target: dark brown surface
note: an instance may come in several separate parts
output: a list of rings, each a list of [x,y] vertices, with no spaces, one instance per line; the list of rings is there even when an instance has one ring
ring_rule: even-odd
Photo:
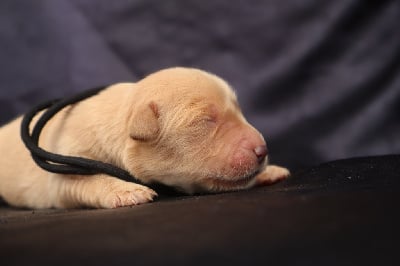
[[[400,36],[399,32],[400,2],[396,0],[367,1],[363,0],[284,0],[241,1],[221,0],[206,1],[192,0],[128,0],[120,1],[100,0],[41,0],[39,5],[36,1],[12,0],[0,0],[0,125],[18,115],[24,113],[37,103],[108,84],[137,80],[159,69],[178,65],[201,68],[221,76],[234,87],[245,116],[266,138],[275,163],[293,168],[301,168],[339,158],[396,153],[400,153],[400,126],[398,113],[400,113]]]
[[[397,255],[398,225],[399,180],[400,156],[386,156],[382,157],[354,159],[329,163],[297,173],[289,180],[273,186],[253,189],[248,191],[215,195],[166,197],[154,203],[134,207],[111,210],[21,210],[3,206],[0,210],[0,250],[2,265],[187,265],[394,265],[399,262]]]

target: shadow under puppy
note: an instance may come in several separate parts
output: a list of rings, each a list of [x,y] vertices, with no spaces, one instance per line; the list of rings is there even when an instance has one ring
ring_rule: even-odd
[[[175,187],[187,193],[204,192],[218,192],[245,189],[261,184],[269,184],[285,178],[289,175],[289,171],[284,168],[267,164],[267,146],[261,134],[248,123],[241,113],[236,97],[229,85],[219,77],[197,69],[183,68],[170,68],[152,74],[136,83],[124,83],[113,85],[94,96],[64,109],[51,119],[44,129],[39,142],[40,146],[49,151],[66,155],[85,157],[113,164],[126,170],[145,184],[156,182]],[[44,171],[36,165],[19,137],[21,117],[0,128],[0,149],[2,153],[0,160],[0,195],[11,205],[35,208],[70,208],[84,206],[99,208],[112,208],[139,204],[151,201],[158,194],[150,188],[102,174],[87,176],[54,174]]]

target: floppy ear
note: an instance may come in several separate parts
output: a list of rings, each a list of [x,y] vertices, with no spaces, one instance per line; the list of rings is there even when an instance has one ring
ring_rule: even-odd
[[[155,102],[150,102],[150,103],[138,106],[134,111],[131,117],[130,126],[129,131],[130,129],[130,136],[133,140],[142,141],[147,141],[155,139],[157,137],[159,130],[159,116],[158,107]]]

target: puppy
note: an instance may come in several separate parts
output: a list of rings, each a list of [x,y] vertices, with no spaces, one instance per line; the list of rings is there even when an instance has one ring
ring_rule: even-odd
[[[152,74],[136,83],[122,83],[111,86],[94,96],[64,109],[51,119],[44,129],[38,144],[45,149],[57,153],[94,159],[113,164],[126,170],[146,184],[156,182],[175,187],[187,193],[206,192],[219,192],[246,189],[259,184],[270,184],[287,177],[290,173],[287,169],[267,164],[267,146],[261,134],[248,123],[241,113],[236,97],[229,85],[219,77],[197,69],[181,68],[170,68]],[[84,206],[98,208],[112,208],[140,204],[152,201],[157,194],[150,188],[102,174],[87,176],[54,174],[44,171],[35,164],[19,136],[21,117],[0,128],[0,194],[10,205],[33,208],[71,208]]]

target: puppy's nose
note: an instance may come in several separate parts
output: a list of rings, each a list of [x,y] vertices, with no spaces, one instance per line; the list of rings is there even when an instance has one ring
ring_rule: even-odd
[[[264,160],[268,153],[268,150],[266,145],[262,145],[257,147],[254,149],[254,151],[258,159],[258,162],[261,164]]]

